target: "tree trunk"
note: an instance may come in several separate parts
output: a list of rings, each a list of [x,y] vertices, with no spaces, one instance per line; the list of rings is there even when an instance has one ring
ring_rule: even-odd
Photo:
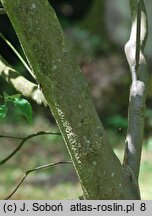
[[[12,23],[17,34],[26,56],[42,89],[44,95],[53,114],[60,129],[74,165],[76,171],[79,177],[83,191],[84,199],[139,199],[138,195],[132,191],[132,187],[130,179],[125,177],[126,175],[118,159],[114,153],[110,145],[106,134],[97,114],[92,100],[88,86],[79,68],[76,64],[71,51],[55,13],[49,4],[47,0],[30,0],[26,1],[20,0],[2,0],[5,9]]]

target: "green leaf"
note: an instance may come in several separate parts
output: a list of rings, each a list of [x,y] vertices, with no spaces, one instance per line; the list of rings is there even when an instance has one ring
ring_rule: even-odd
[[[30,104],[26,99],[22,99],[20,94],[12,95],[11,96],[4,92],[4,95],[5,103],[10,102],[11,102],[15,105],[17,106],[22,113],[27,119],[30,122],[32,122],[32,108]]]
[[[6,116],[7,110],[8,110],[6,105],[0,105],[0,119],[4,118]]]
[[[26,99],[19,98],[15,98],[13,99],[12,97],[11,102],[12,102],[21,110],[23,114],[27,119],[29,122],[32,122],[32,108],[30,104]]]

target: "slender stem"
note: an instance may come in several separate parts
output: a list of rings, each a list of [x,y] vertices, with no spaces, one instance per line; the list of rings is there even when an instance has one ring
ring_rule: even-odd
[[[19,53],[15,48],[6,38],[1,32],[0,35],[0,36],[5,42],[12,50],[20,60],[27,70],[32,76],[34,79],[35,77],[35,76],[32,71],[28,65]]]
[[[0,137],[6,138],[21,139],[22,139],[20,143],[15,149],[15,150],[10,153],[6,158],[1,161],[0,162],[0,166],[5,163],[15,155],[22,147],[26,141],[34,137],[41,135],[51,134],[52,135],[62,135],[58,132],[49,132],[41,131],[36,133],[26,136],[28,137],[20,138],[15,137],[7,136],[0,135]]]
[[[141,1],[139,0],[137,4],[137,28],[136,33],[137,31],[136,36],[136,58],[135,56],[136,60],[136,71],[137,71],[139,63],[140,55],[140,42],[141,28]]]
[[[138,0],[130,0],[130,5],[132,17],[132,25],[130,37],[128,41],[125,46],[125,51],[127,59],[129,64],[132,77],[132,84],[130,90],[129,108],[128,113],[128,125],[126,141],[126,147],[124,159],[124,165],[128,165],[132,170],[134,174],[137,181],[138,182],[141,154],[143,137],[144,125],[144,112],[146,107],[145,102],[147,94],[148,72],[147,65],[144,54],[144,47],[146,42],[148,31],[146,9],[145,11],[144,1],[142,0],[136,1]]]
[[[32,169],[26,171],[24,176],[20,181],[11,194],[6,197],[5,200],[7,200],[11,198],[21,185],[24,181],[27,176],[32,172],[34,172],[44,169],[52,167],[57,165],[66,164],[72,164],[72,162],[70,161],[58,161],[60,162],[56,162],[43,165]]]
[[[18,137],[6,135],[0,135],[0,138],[4,138],[15,139],[21,140],[25,138],[21,137]]]

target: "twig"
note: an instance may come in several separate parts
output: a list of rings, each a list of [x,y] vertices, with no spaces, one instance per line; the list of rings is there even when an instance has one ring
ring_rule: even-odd
[[[19,53],[15,48],[6,38],[1,32],[0,35],[0,36],[5,42],[12,50],[20,60],[29,73],[31,74],[34,79],[36,79],[35,76],[32,71],[28,65]]]
[[[141,1],[139,0],[137,3],[137,22],[136,37],[136,57],[135,55],[136,59],[136,72],[137,70],[139,65],[140,55],[140,48],[141,50],[140,45],[141,31]]]
[[[26,136],[28,137],[20,138],[10,136],[0,135],[1,139],[2,137],[5,138],[20,139],[22,140],[16,149],[11,153],[4,159],[1,161],[0,162],[0,166],[5,163],[15,155],[22,147],[27,140],[34,137],[41,135],[51,134],[52,135],[62,135],[58,132],[49,132],[41,131],[36,133]]]
[[[12,196],[17,190],[23,182],[28,175],[32,172],[38,171],[44,169],[49,168],[53,166],[64,164],[72,164],[72,162],[70,161],[59,161],[61,162],[57,162],[51,163],[37,167],[33,169],[28,170],[26,171],[24,176],[20,181],[16,187],[10,195],[5,198],[5,200],[7,200],[11,198]]]
[[[25,138],[23,137],[18,137],[6,135],[0,135],[0,138],[4,138],[17,139],[21,140]]]

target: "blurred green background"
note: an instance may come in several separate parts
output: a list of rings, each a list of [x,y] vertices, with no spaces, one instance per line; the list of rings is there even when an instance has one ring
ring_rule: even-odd
[[[106,0],[50,0],[50,3],[56,11],[62,26],[73,48],[75,57],[83,72],[89,84],[94,102],[98,113],[109,136],[110,141],[120,159],[122,161],[127,124],[127,113],[129,94],[129,88],[131,79],[124,53],[124,46],[128,39],[130,28],[130,15],[128,2],[119,0],[115,1]],[[45,135],[33,138],[26,143],[19,153],[18,153],[7,163],[1,167],[0,184],[0,199],[4,199],[8,195],[23,176],[25,171],[34,167],[55,161],[66,160],[70,160],[69,155],[62,139],[60,136]],[[25,181],[12,198],[15,199],[77,199],[82,194],[79,183],[72,165],[61,165],[56,167],[30,174]],[[8,114],[5,119],[0,120],[0,134],[7,134],[21,137],[39,131],[56,131],[58,130],[53,117],[48,109],[41,106],[38,106],[29,100],[33,108],[33,120],[32,124],[27,123],[26,119],[22,116],[18,110],[10,106]],[[151,92],[152,88],[152,79],[150,70],[149,88],[145,123],[145,133],[142,156],[140,178],[141,195],[143,199],[152,199],[152,140],[151,136],[152,118],[152,96]],[[6,15],[0,15],[0,31],[16,48],[23,57],[24,55],[14,31]],[[19,71],[23,73],[28,79],[33,80],[24,67],[4,41],[0,39],[0,52],[10,64]],[[17,145],[18,141],[10,139],[0,138],[0,160],[6,157]],[[152,46],[151,42],[152,36],[152,29],[149,28],[149,36],[146,48],[146,52],[148,60],[149,70],[152,65]],[[0,77],[0,92],[1,96],[5,92],[11,95],[16,93],[12,87],[10,86]],[[152,6],[151,1],[147,0],[146,3],[147,12],[149,17],[149,27],[152,24],[151,16]]]

